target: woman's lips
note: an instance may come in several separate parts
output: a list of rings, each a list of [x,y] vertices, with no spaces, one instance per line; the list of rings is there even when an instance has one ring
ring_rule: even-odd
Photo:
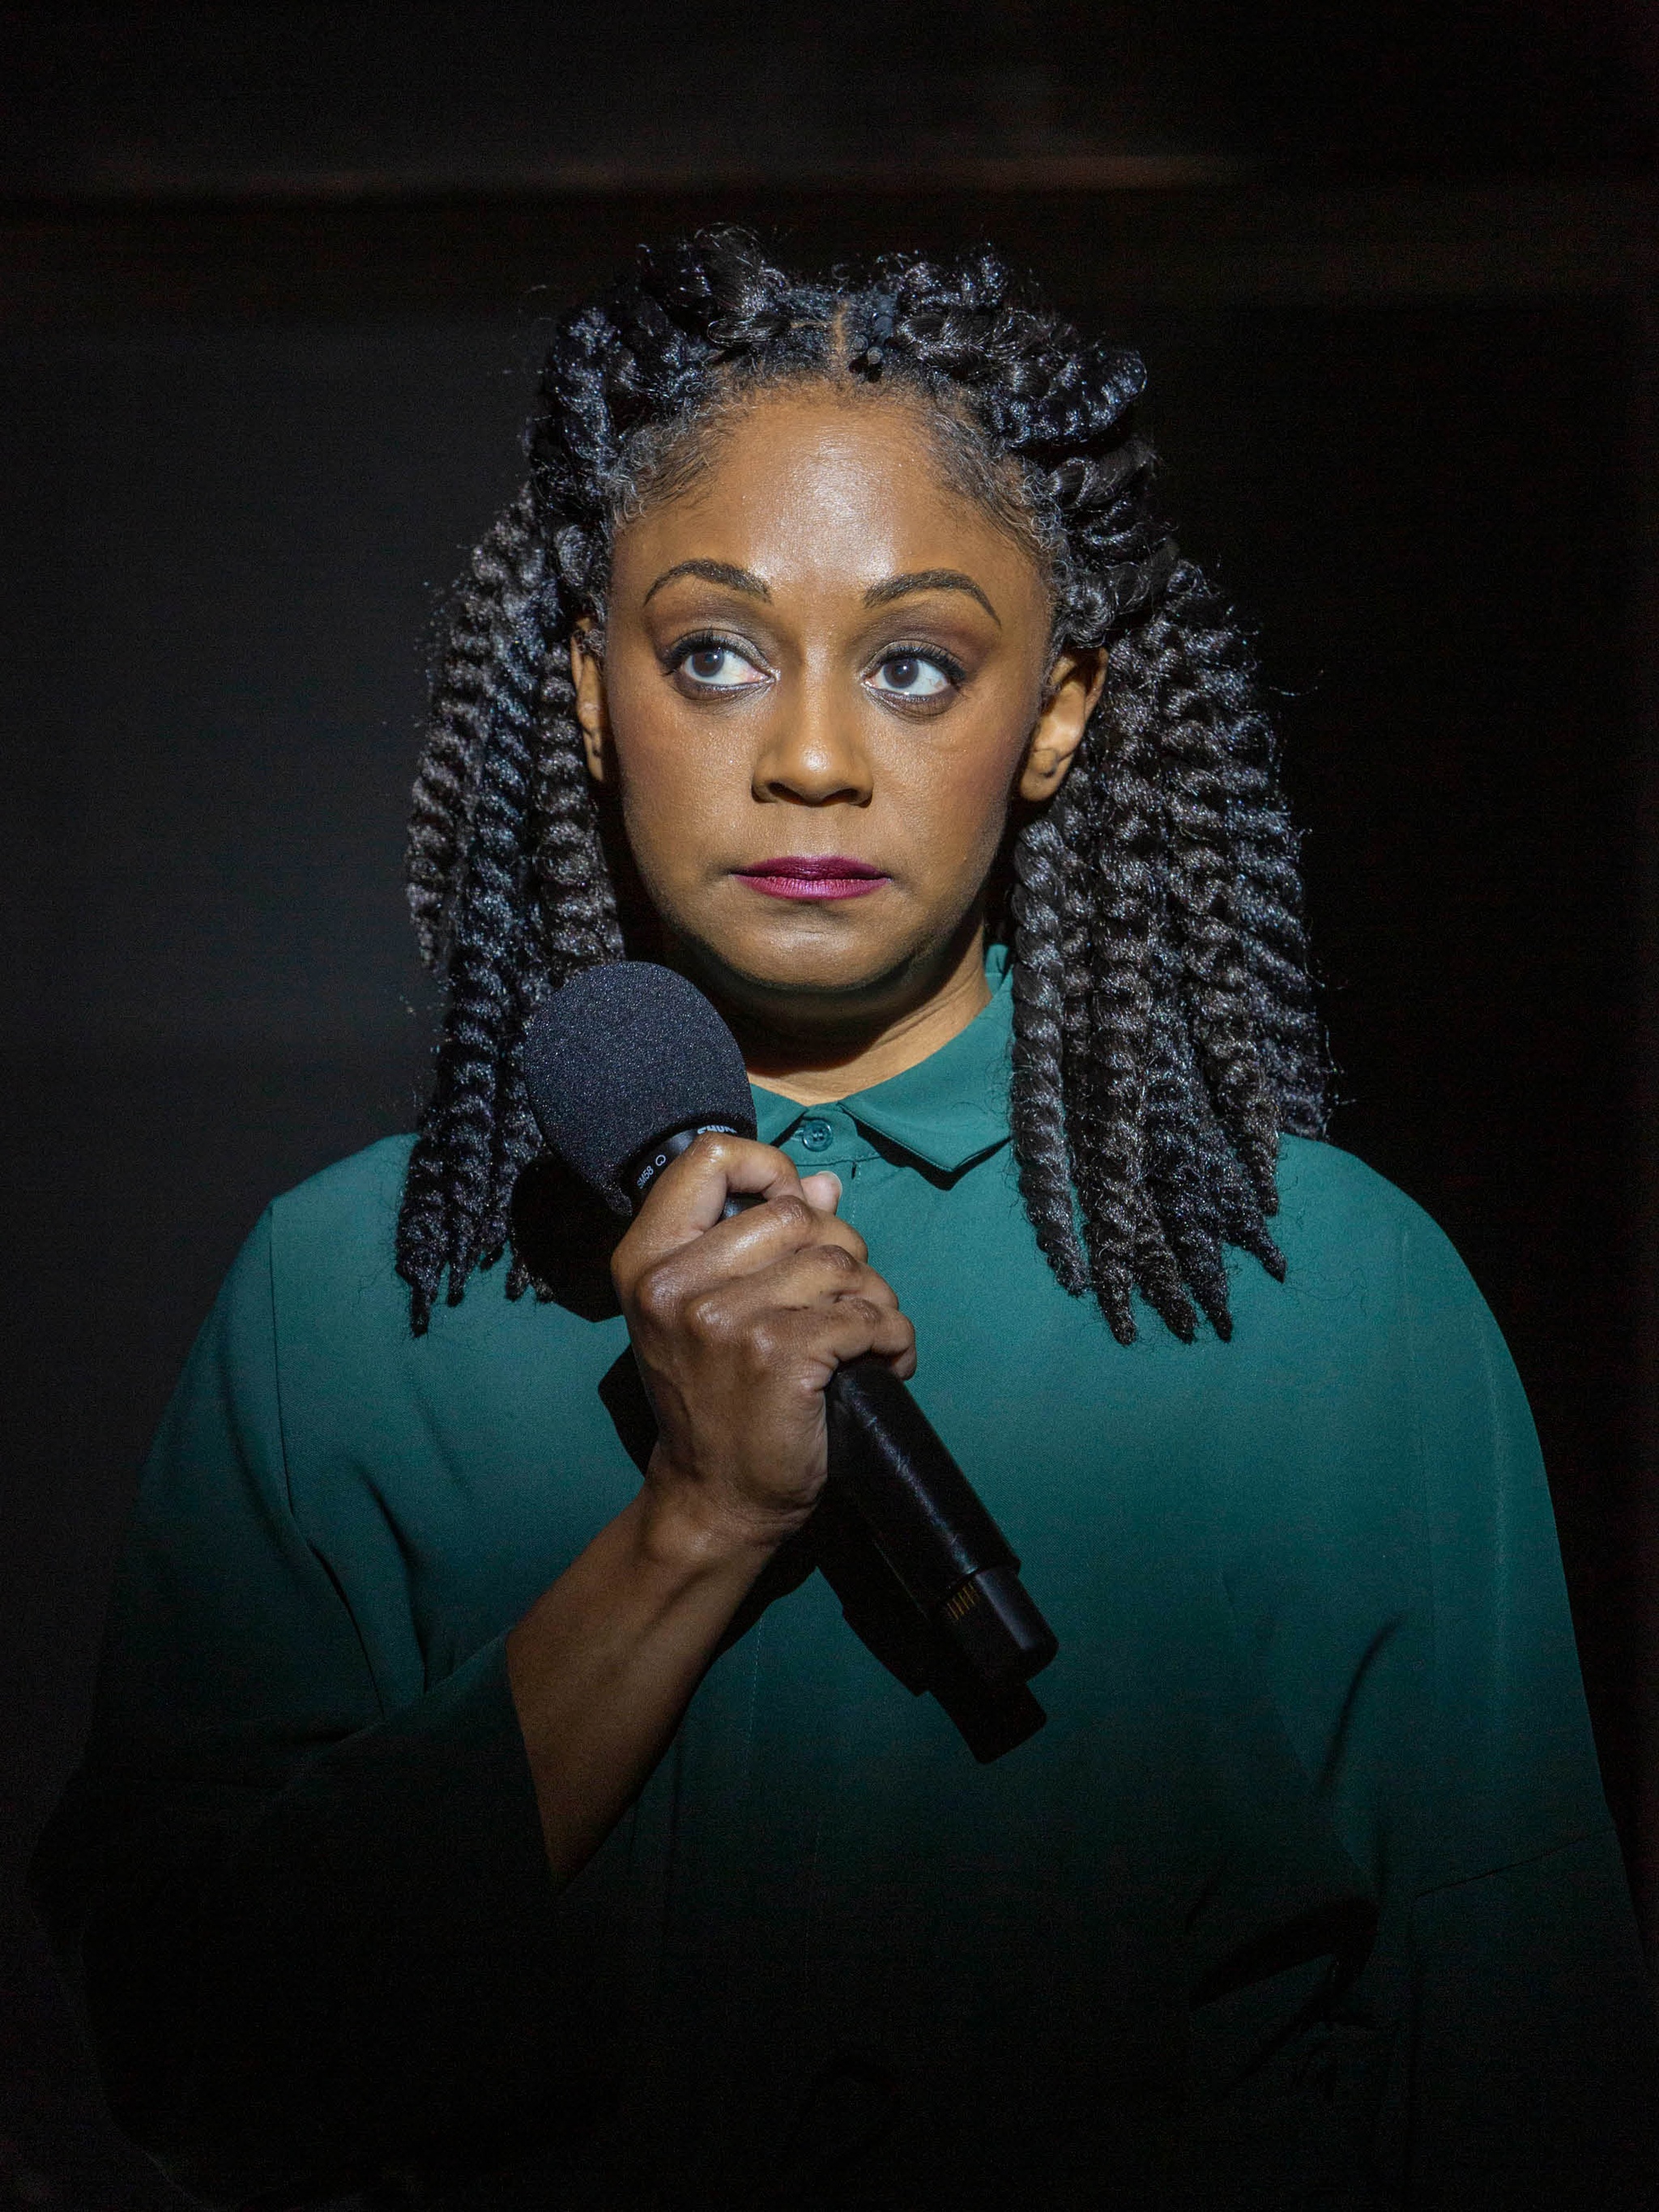
[[[740,879],[768,896],[794,900],[823,900],[855,897],[873,891],[890,879],[884,872],[864,862],[840,856],[782,856],[766,860],[737,872]]]

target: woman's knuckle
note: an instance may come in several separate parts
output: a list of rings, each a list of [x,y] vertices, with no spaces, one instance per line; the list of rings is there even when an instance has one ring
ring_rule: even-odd
[[[717,1343],[724,1340],[729,1331],[729,1319],[725,1304],[717,1292],[706,1292],[692,1298],[684,1308],[684,1322],[691,1334],[706,1342]]]
[[[668,1319],[677,1301],[677,1288],[668,1268],[661,1264],[646,1268],[634,1285],[633,1301],[635,1308],[645,1319],[659,1324]]]

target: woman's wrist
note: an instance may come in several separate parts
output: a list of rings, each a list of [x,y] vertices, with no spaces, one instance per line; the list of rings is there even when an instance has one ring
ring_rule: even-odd
[[[648,1462],[645,1483],[636,1501],[640,1543],[651,1565],[686,1579],[753,1579],[775,1552],[803,1526],[811,1510],[749,1505],[719,1496],[709,1486],[683,1474],[659,1443]]]

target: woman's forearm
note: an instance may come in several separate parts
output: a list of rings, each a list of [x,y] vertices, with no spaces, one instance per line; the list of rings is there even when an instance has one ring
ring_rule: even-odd
[[[773,1545],[698,1516],[681,1497],[665,1498],[648,1483],[632,1504],[610,1522],[532,1608],[507,1639],[508,1676],[534,1781],[550,1864],[559,1884],[573,1877],[607,1835],[659,1759],[734,1611],[770,1555]]]

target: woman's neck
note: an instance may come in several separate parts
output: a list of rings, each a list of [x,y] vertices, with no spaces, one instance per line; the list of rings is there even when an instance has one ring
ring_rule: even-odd
[[[751,1081],[804,1106],[830,1103],[896,1077],[929,1057],[963,1030],[989,1002],[992,994],[985,974],[984,931],[975,926],[940,982],[904,1012],[876,1020],[867,1031],[844,1030],[836,1035],[783,1034],[737,1017],[733,1021]]]

